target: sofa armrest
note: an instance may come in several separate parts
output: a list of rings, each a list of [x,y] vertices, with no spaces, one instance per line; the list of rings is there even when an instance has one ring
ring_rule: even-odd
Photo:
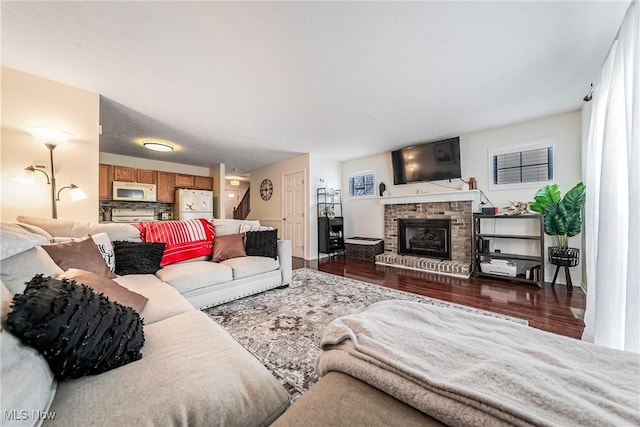
[[[278,258],[280,266],[282,277],[282,285],[287,285],[291,283],[292,277],[292,263],[291,240],[278,240],[277,245]]]

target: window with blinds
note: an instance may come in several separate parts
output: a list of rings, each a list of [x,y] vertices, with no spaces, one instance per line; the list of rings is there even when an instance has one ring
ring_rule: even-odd
[[[375,172],[363,172],[362,173],[354,174],[349,177],[349,197],[366,197],[375,195]]]
[[[553,180],[553,146],[549,145],[543,147],[531,149],[497,153],[493,154],[492,158],[493,164],[493,185],[498,186],[513,184],[538,183]]]

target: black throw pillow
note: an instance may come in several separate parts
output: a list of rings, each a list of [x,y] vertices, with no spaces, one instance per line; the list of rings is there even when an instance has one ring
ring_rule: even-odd
[[[24,293],[14,295],[12,309],[7,318],[7,330],[14,334],[24,343],[38,350],[48,362],[53,373],[58,380],[98,374],[118,367],[142,358],[141,349],[144,343],[143,321],[135,310],[112,301],[84,285],[77,285],[74,281],[53,279],[39,274],[27,283]]]
[[[277,229],[272,230],[262,231],[252,231],[246,232],[246,238],[245,247],[247,256],[258,256],[269,257],[277,259]]]
[[[142,242],[118,241],[113,241],[115,257],[115,272],[117,275],[140,274],[154,274],[160,269],[160,265],[166,243]]]

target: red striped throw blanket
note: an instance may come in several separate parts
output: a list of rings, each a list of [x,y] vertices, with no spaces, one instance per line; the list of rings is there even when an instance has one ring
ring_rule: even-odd
[[[214,228],[211,221],[203,218],[178,221],[144,222],[139,223],[135,226],[140,230],[141,238],[143,242],[164,242],[166,245],[160,265],[161,267],[181,261],[187,260],[203,256],[211,255],[212,251],[214,234]]]

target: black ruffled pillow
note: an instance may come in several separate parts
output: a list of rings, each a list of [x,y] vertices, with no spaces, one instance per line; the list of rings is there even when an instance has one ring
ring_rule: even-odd
[[[250,231],[246,232],[246,238],[245,247],[247,256],[256,256],[269,257],[277,259],[277,229],[272,230],[262,231]]]
[[[15,335],[23,342],[39,351],[48,362],[52,371],[58,380],[98,374],[124,365],[142,358],[141,349],[144,343],[143,322],[138,313],[131,308],[109,300],[101,294],[97,294],[90,288],[65,279],[61,280],[36,275],[27,285],[23,294],[16,294],[13,300],[12,309],[7,318],[7,329]]]
[[[119,275],[138,274],[155,274],[159,269],[166,243],[142,242],[117,241],[113,242],[115,257],[115,273]]]

